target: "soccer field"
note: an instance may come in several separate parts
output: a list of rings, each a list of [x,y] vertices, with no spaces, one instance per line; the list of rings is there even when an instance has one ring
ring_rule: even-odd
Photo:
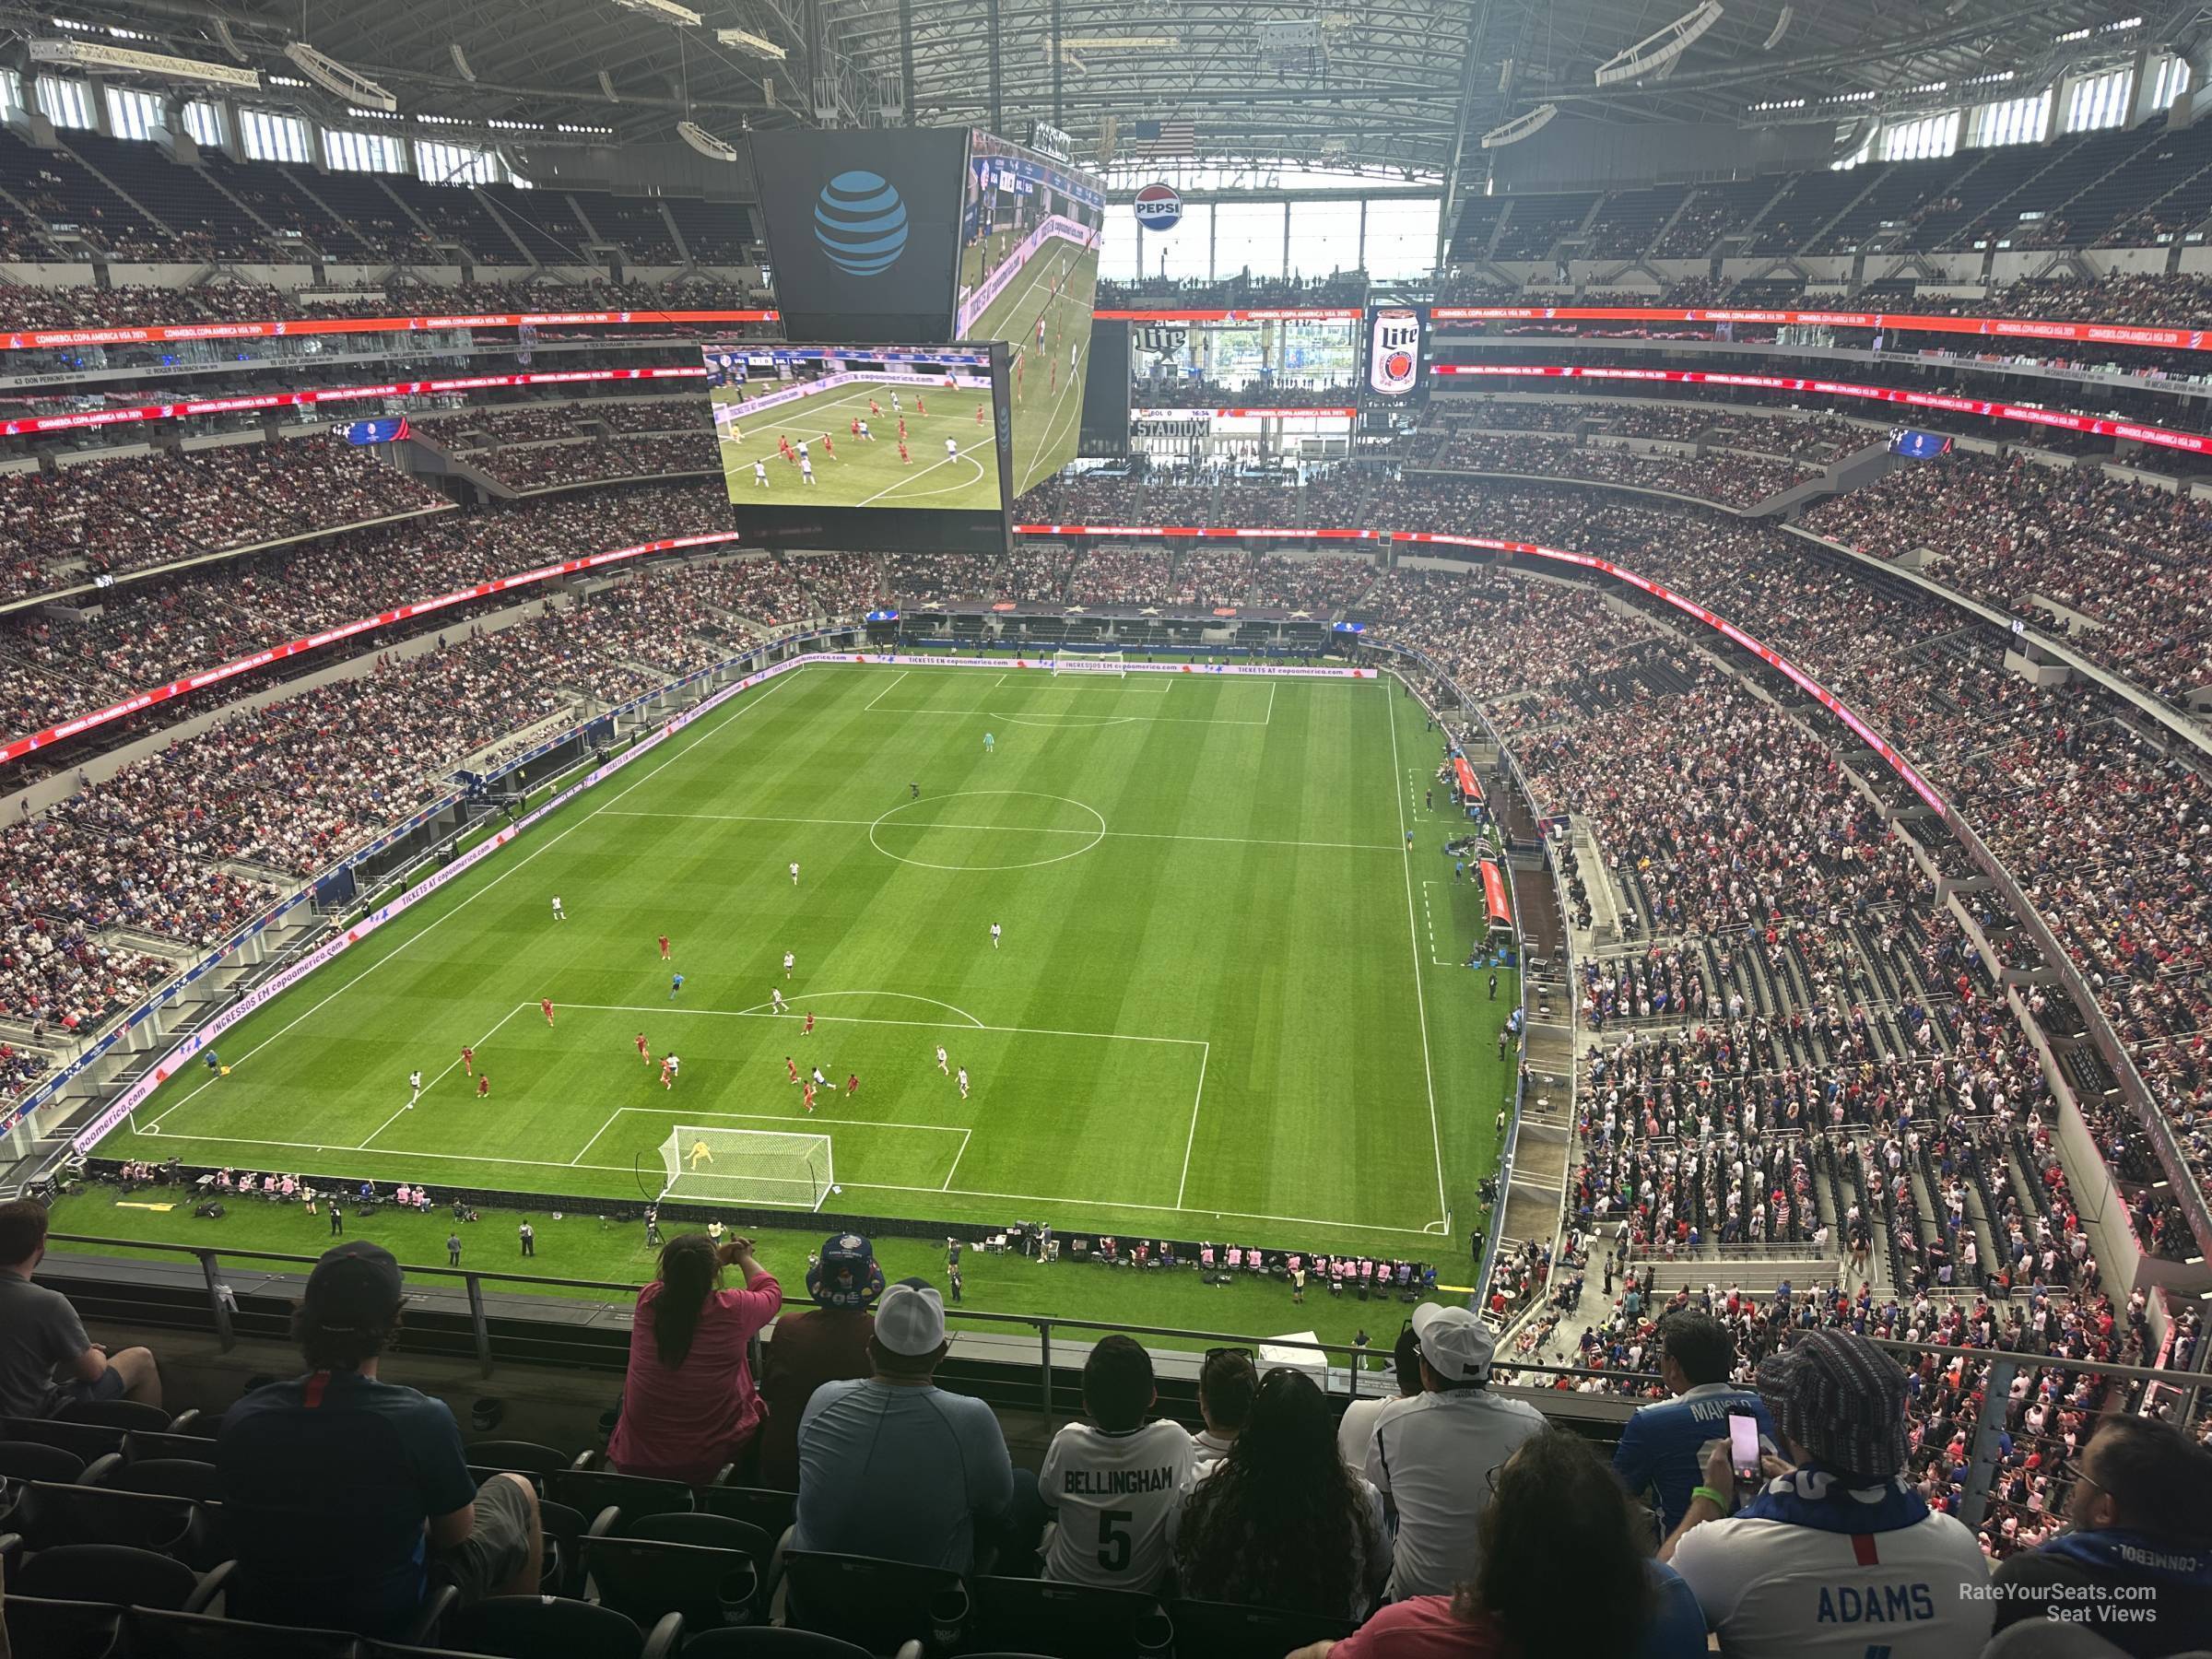
[[[1054,473],[1074,457],[1080,427],[1082,379],[1088,364],[1098,254],[1060,238],[1049,239],[987,308],[970,333],[972,339],[1010,341],[1015,353],[1010,392],[1012,401],[1013,493],[1018,496]],[[1067,269],[1057,298],[1053,293],[1053,276],[1064,264]],[[1041,315],[1046,335],[1040,345],[1035,326]],[[971,248],[968,257],[980,260],[982,251]]]
[[[1479,927],[1479,893],[1455,885],[1440,844],[1457,821],[1423,808],[1435,742],[1394,682],[1153,675],[1061,677],[1009,668],[806,667],[733,700],[224,1034],[225,1077],[189,1065],[100,1147],[103,1154],[633,1200],[663,1184],[659,1147],[678,1126],[820,1133],[830,1140],[839,1185],[824,1210],[1175,1236],[1427,1257],[1456,1249],[1494,1154],[1492,1122],[1511,1083],[1494,1045],[1504,1010],[1457,960]],[[861,1084],[804,1113],[784,1062]],[[937,1043],[973,1080],[968,1100],[935,1065]],[[635,1049],[683,1057],[674,1090]],[[478,1099],[458,1059],[467,1043],[492,1091]],[[419,1067],[428,1087],[410,1111],[406,1076]]]
[[[767,410],[736,439],[718,421],[718,447],[726,483],[735,503],[839,507],[874,506],[998,512],[1001,505],[999,469],[987,392],[900,388],[910,459],[900,459],[900,413],[893,411],[890,385],[872,383],[837,385]],[[777,438],[808,443],[816,483],[807,485],[797,464],[782,458]],[[721,387],[709,394],[718,406],[742,401],[742,391]],[[860,440],[851,429],[855,418],[868,421],[874,441]],[[763,488],[753,471],[756,460],[764,465],[769,483]],[[974,418],[980,403],[985,418]]]

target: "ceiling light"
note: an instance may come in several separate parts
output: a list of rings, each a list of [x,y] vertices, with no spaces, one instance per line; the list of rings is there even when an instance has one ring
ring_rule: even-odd
[[[1479,145],[1485,149],[1501,147],[1525,139],[1548,124],[1558,114],[1558,105],[1546,102],[1516,119],[1502,124],[1483,135]]]
[[[1600,65],[1595,72],[1595,85],[1604,86],[1641,79],[1670,64],[1715,24],[1724,13],[1720,0],[1705,0],[1704,4]]]
[[[286,46],[284,55],[313,83],[348,103],[388,112],[396,111],[397,100],[392,92],[304,42],[295,41]]]
[[[700,14],[672,0],[614,0],[617,4],[633,11],[691,27],[699,26],[702,20]]]
[[[715,33],[719,43],[753,55],[773,61],[782,61],[788,55],[783,48],[762,37],[739,29],[720,29]]]

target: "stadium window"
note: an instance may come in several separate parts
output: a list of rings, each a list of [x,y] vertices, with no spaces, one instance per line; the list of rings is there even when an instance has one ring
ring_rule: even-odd
[[[2053,94],[2048,87],[2040,94],[1977,106],[1971,114],[1968,145],[1972,147],[1990,147],[2040,141],[2048,126]]]
[[[388,134],[324,129],[322,135],[327,167],[335,171],[401,173],[405,171],[405,153],[401,139]]]
[[[1110,209],[1101,245],[1100,276],[1122,281],[1135,280],[1139,275],[1138,263],[1144,232],[1132,213],[1125,206]]]
[[[2117,127],[2124,121],[2132,81],[2132,68],[2124,66],[2086,76],[2072,85],[2067,101],[2065,132],[2068,134]]]
[[[1957,110],[1924,117],[1885,129],[1881,135],[1883,160],[1906,160],[1947,157],[1957,152],[1962,112]]]
[[[2191,80],[2190,65],[2184,58],[2166,56],[2160,60],[2154,83],[2153,112],[2169,110],[2188,89]]]
[[[1347,271],[1359,267],[1363,206],[1359,200],[1312,200],[1289,202],[1289,276],[1304,277],[1325,276],[1335,271]]]
[[[110,87],[105,89],[111,134],[115,137],[145,141],[151,139],[156,129],[164,126],[161,100],[156,96],[137,89]]]
[[[0,69],[0,118],[23,110],[20,78],[14,70]]]
[[[500,182],[505,174],[496,155],[488,150],[439,141],[415,140],[416,175],[426,182],[459,185],[491,184]]]
[[[188,135],[198,144],[207,147],[220,147],[223,142],[220,106],[210,101],[197,100],[185,104],[183,112],[183,121]]]
[[[300,118],[253,109],[240,111],[240,124],[247,159],[307,164],[311,163],[310,124]]]
[[[1440,198],[1371,197],[1367,203],[1360,264],[1372,280],[1402,280],[1429,274],[1435,268],[1439,223],[1441,208]]]
[[[36,77],[34,91],[39,110],[58,128],[90,130],[96,126],[88,85],[47,74]]]
[[[1285,202],[1227,202],[1215,204],[1214,274],[1218,279],[1231,277],[1247,270],[1255,278],[1280,278],[1284,274]]]

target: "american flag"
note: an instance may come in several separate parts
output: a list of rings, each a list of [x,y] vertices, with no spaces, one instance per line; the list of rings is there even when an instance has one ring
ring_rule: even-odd
[[[1128,152],[1136,157],[1185,157],[1194,155],[1195,124],[1188,119],[1135,120],[1127,124],[1124,130]]]

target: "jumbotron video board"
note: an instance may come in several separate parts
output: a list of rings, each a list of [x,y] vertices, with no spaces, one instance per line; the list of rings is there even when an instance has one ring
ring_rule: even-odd
[[[1010,504],[1006,349],[1002,346],[793,345],[710,340],[701,345],[717,445],[736,528],[747,540],[763,545],[877,549],[909,546],[994,552],[1004,548]]]
[[[1106,204],[1102,180],[1007,140],[977,130],[971,134],[960,227],[961,248],[954,324],[955,338],[971,341],[1006,340],[1011,349],[1014,491],[1018,495],[1067,465],[1077,454],[1089,361],[1092,317]]]

